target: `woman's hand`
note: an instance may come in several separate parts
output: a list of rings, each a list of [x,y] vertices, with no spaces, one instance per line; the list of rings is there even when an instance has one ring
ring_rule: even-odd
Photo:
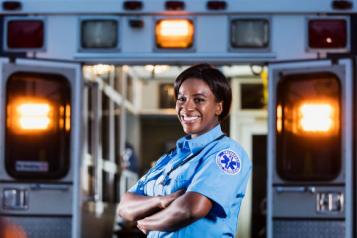
[[[211,209],[213,205],[210,199],[198,193],[192,192],[184,192],[181,190],[172,194],[164,197],[169,200],[169,196],[175,197],[168,206],[168,207],[150,216],[144,218],[137,221],[137,227],[143,232],[147,235],[147,232],[152,230],[159,231],[172,231],[188,225],[201,218],[207,215]]]
[[[172,202],[182,195],[186,191],[180,190],[176,192],[166,196],[158,196],[152,197],[148,196],[138,195],[134,193],[127,192],[122,198],[118,207],[118,214],[123,218],[129,221],[136,221],[138,220],[154,214],[169,206]]]
[[[147,235],[148,231],[141,223],[142,222],[138,221],[137,226],[137,228],[141,231],[146,235]]]
[[[154,214],[162,209],[162,205],[161,198],[157,196],[153,197],[127,192],[121,199],[117,211],[118,215],[127,220],[131,222],[134,222],[138,220]]]
[[[185,193],[185,190],[179,190],[171,194],[165,196],[161,196],[159,197],[160,201],[160,205],[161,209],[165,209],[166,208],[174,201],[178,198]],[[142,231],[145,234],[147,234],[149,230],[145,227],[145,222],[142,221],[144,220],[139,220],[137,223],[137,225],[138,229]]]
[[[168,207],[172,202],[185,193],[185,190],[179,190],[171,194],[165,196],[161,196],[160,199],[161,208],[164,209]]]

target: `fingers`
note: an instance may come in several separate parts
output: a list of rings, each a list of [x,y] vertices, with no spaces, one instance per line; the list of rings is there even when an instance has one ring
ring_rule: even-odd
[[[146,230],[142,223],[140,219],[137,223],[137,225],[138,229],[142,231],[145,235],[149,232],[148,231],[147,228]]]
[[[185,191],[186,190],[182,189],[180,190],[179,190],[176,192],[178,195],[179,196],[183,195],[185,192]]]

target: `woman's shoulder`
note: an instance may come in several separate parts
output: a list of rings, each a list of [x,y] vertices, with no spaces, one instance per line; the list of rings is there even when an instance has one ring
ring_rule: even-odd
[[[246,175],[250,170],[252,166],[252,163],[243,147],[235,140],[227,136],[226,136],[221,139],[211,148],[210,153],[203,157],[205,162],[203,164],[208,167],[213,168],[215,172],[218,169],[229,175],[242,174]],[[245,171],[241,174],[240,171]]]
[[[222,151],[226,150],[231,151],[235,153],[241,158],[245,160],[249,160],[248,157],[247,153],[243,147],[235,140],[228,136],[225,136],[218,142],[214,151],[216,155]]]
[[[237,152],[242,152],[246,153],[242,146],[235,140],[228,136],[224,136],[219,142],[217,145],[218,145],[218,148],[228,148],[232,150],[237,150]]]

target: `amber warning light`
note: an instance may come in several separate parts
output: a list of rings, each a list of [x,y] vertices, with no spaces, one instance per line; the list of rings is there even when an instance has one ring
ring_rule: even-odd
[[[12,104],[8,109],[9,120],[8,122],[11,127],[18,132],[23,131],[21,132],[26,132],[45,131],[50,129],[53,122],[53,110],[50,104],[46,102],[17,101]]]
[[[299,108],[299,126],[303,131],[308,132],[329,132],[333,130],[335,126],[336,118],[334,108],[331,104],[327,103],[304,103]]]
[[[185,19],[167,19],[163,20],[159,20],[156,24],[156,43],[158,48],[190,48],[193,43],[194,27],[192,21]]]

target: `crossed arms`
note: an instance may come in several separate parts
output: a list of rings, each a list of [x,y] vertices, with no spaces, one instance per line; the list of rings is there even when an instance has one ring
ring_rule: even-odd
[[[190,224],[208,214],[212,207],[212,202],[206,197],[198,193],[192,192],[185,192],[183,189],[166,196],[152,196],[154,197],[140,195],[129,192],[125,193],[119,205],[118,211],[120,216],[129,221],[136,221],[138,228],[146,234],[147,232],[152,230],[161,231],[170,231],[178,229]]]

